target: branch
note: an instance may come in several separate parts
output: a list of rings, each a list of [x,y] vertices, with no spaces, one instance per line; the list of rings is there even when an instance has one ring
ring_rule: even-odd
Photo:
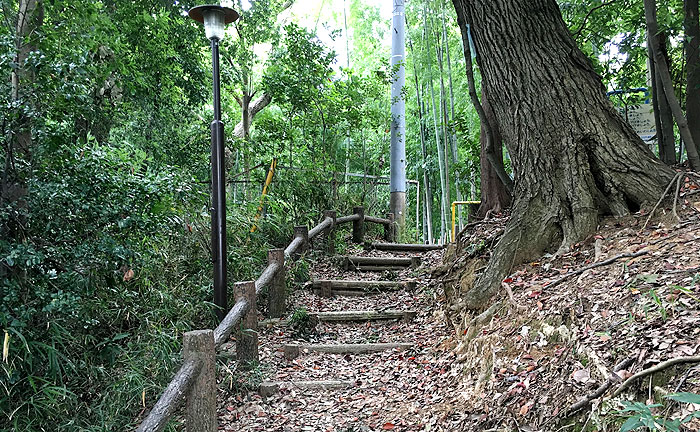
[[[548,289],[558,285],[573,276],[578,275],[588,270],[610,264],[620,259],[625,258],[633,258],[648,254],[650,252],[644,250],[634,253],[625,253],[617,255],[604,261],[592,264],[570,273],[568,273],[551,283],[543,287]]]
[[[593,12],[606,6],[613,4],[616,0],[610,0],[610,1],[602,3],[599,5],[591,9],[584,18],[579,28],[576,32],[573,39],[577,40],[580,35],[580,34],[585,27],[587,21]]]
[[[622,383],[613,394],[613,397],[617,397],[635,381],[646,376],[666,369],[675,365],[687,363],[700,363],[700,356],[685,356],[683,357],[679,357],[665,361],[654,366],[643,370],[635,374]]]
[[[468,80],[469,94],[472,103],[475,108],[486,133],[486,152],[487,158],[501,181],[510,195],[513,196],[514,185],[512,180],[505,171],[504,167],[496,160],[494,148],[495,144],[495,140],[493,128],[486,115],[483,107],[477,95],[474,76],[471,50],[469,41],[468,30],[463,10],[456,8],[458,21],[461,30],[465,61],[466,72]],[[485,87],[483,82],[481,86]]]
[[[272,102],[272,98],[269,94],[265,93],[250,104],[249,109],[249,125],[256,115],[267,106]],[[242,121],[235,126],[233,135],[239,138],[243,138],[244,134],[243,125]]]

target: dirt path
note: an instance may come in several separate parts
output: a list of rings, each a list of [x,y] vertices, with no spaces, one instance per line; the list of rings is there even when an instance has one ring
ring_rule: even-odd
[[[383,430],[412,431],[416,430],[455,431],[464,420],[455,410],[458,405],[454,382],[459,372],[454,365],[454,339],[442,312],[444,297],[430,278],[429,271],[442,260],[442,252],[409,253],[350,250],[350,254],[364,256],[421,256],[422,267],[389,273],[345,271],[332,258],[320,258],[310,269],[312,279],[417,281],[417,288],[369,294],[361,297],[336,296],[328,298],[315,294],[309,285],[294,292],[288,300],[288,314],[303,308],[309,312],[400,309],[417,311],[417,316],[408,322],[393,320],[342,323],[320,322],[309,335],[300,335],[288,326],[264,326],[260,328],[260,367],[247,375],[235,371],[236,363],[232,361],[220,368],[219,411],[220,430],[265,431],[368,431]],[[390,342],[411,343],[413,348],[401,351],[397,349],[369,354],[333,354],[302,351],[296,359],[286,359],[282,350],[284,344],[361,344]],[[298,386],[301,381],[332,381],[346,382],[350,387],[331,390],[307,389]],[[263,398],[253,388],[261,381],[280,382],[278,393]],[[247,376],[248,382],[242,382],[241,376]]]

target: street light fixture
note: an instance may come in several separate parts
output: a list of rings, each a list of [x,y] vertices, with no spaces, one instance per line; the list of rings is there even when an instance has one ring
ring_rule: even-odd
[[[188,14],[193,19],[204,25],[206,37],[211,41],[213,74],[213,96],[214,118],[211,124],[211,175],[212,187],[211,230],[212,259],[214,271],[214,303],[217,307],[217,316],[220,321],[225,317],[227,310],[227,281],[226,210],[225,181],[224,126],[221,120],[219,51],[219,43],[224,37],[224,26],[234,21],[240,16],[232,9],[216,5],[202,5],[191,9]]]

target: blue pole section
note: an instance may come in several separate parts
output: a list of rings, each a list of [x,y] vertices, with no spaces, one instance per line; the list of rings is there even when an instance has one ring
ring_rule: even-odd
[[[405,101],[402,93],[405,83],[405,13],[404,0],[391,0],[393,4],[391,65],[392,69],[391,103],[391,112],[392,122],[391,126],[390,165],[391,211],[395,216],[400,227],[404,224],[405,218],[406,169],[405,132]]]

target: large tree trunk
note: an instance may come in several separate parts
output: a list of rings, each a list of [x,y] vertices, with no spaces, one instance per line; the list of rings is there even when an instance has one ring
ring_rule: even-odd
[[[696,145],[698,153],[700,153],[700,33],[699,10],[698,0],[684,0],[685,18],[684,24],[686,43],[687,81],[686,114],[691,134]]]
[[[511,197],[488,158],[486,153],[487,145],[487,134],[482,123],[480,139],[481,148],[480,155],[481,187],[481,203],[477,212],[477,216],[484,218],[489,213],[498,213],[511,205]],[[503,155],[502,150],[503,146],[501,133],[493,110],[489,102],[485,88],[482,88],[482,95],[481,102],[488,123],[492,129],[493,144],[495,160],[503,166]]]
[[[505,233],[495,248],[487,267],[464,298],[464,305],[470,309],[482,308],[499,287],[513,265],[538,255],[546,250],[563,251],[594,233],[601,214],[626,215],[658,199],[674,172],[659,161],[617,112],[606,97],[604,87],[589,60],[577,47],[564,23],[555,0],[453,0],[463,35],[467,30],[466,25],[470,24],[481,67],[482,85],[486,89],[505,143],[513,159],[515,182],[513,211]]]

